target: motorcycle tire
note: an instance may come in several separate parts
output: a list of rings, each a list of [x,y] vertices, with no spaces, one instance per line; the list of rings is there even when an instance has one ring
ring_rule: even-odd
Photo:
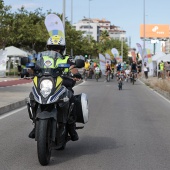
[[[108,74],[107,78],[107,82],[110,82],[110,74]]]
[[[63,144],[64,145],[56,150],[64,150],[66,148],[66,144],[67,143]]]
[[[133,77],[132,82],[133,86],[135,81],[134,78],[134,77]]]
[[[51,130],[49,129],[51,129],[49,120],[45,119],[44,120],[40,119],[38,122],[36,129],[37,127],[37,147],[38,159],[40,163],[40,164],[44,166],[49,164],[51,155],[51,136],[50,138],[51,134]]]

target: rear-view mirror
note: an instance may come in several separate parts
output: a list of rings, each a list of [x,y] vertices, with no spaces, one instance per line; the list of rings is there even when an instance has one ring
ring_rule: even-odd
[[[81,68],[84,67],[84,60],[80,59],[76,59],[75,62],[77,68]]]
[[[35,67],[35,63],[26,63],[26,68],[34,68]]]

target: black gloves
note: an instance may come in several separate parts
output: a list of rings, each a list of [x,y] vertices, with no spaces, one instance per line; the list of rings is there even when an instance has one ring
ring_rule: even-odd
[[[72,76],[79,79],[83,79],[81,74],[79,73],[77,73]]]

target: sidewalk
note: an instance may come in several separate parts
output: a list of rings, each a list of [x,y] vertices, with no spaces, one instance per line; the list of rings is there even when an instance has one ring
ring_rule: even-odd
[[[0,98],[1,96],[0,105],[0,115],[1,115],[10,111],[12,111],[21,107],[26,106],[26,101],[25,99],[29,96],[30,90],[31,92],[32,82],[27,82],[29,83],[23,84],[12,86],[4,87],[0,87]],[[9,77],[1,78],[0,76],[0,83],[10,81],[20,80],[22,78],[18,77]]]
[[[31,84],[28,80],[28,83],[14,86],[6,87],[0,87],[0,98],[1,96],[0,105],[0,115],[14,110],[20,108],[24,106],[26,106],[26,98],[30,96],[29,95],[31,91],[33,85],[32,81]],[[6,77],[4,78],[0,78],[0,83],[6,81],[10,81],[22,79],[19,77]],[[77,85],[81,83],[83,81],[79,81],[78,83],[77,81]]]
[[[170,79],[167,78],[163,79],[156,77],[151,77],[153,76],[149,77],[148,79],[143,78],[139,78],[144,84],[152,89],[163,96],[167,99],[170,100]]]
[[[0,77],[0,82],[11,80],[17,80],[21,78],[19,77]]]

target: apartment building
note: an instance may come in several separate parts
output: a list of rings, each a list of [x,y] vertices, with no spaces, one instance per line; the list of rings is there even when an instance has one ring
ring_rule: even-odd
[[[107,19],[94,19],[84,18],[77,23],[73,25],[76,29],[77,30],[85,31],[83,35],[86,36],[90,35],[95,39],[93,40],[99,41],[99,36],[100,38],[101,31],[108,31],[110,38],[117,39],[125,41],[127,41],[126,35],[126,31],[120,29],[120,27],[113,25],[111,25],[111,22],[106,20]]]

